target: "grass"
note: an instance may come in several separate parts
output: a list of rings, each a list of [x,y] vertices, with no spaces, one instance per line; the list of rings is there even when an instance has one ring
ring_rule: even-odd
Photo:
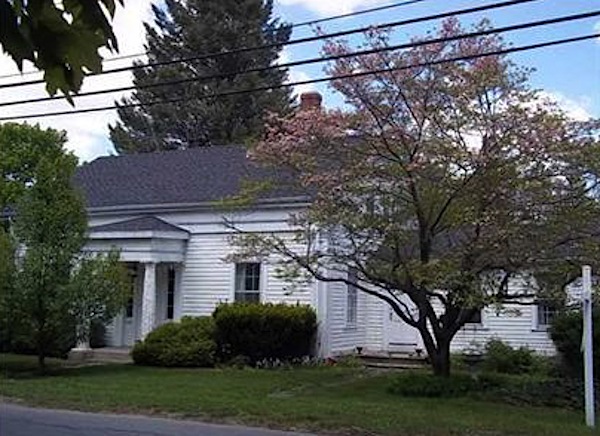
[[[110,365],[67,368],[60,361],[50,360],[51,376],[40,377],[35,374],[35,358],[0,354],[0,396],[36,406],[94,411],[153,414],[283,428],[347,434],[421,435],[434,436],[459,435],[553,435],[570,436],[592,434],[584,427],[582,414],[566,410],[530,407],[526,408],[464,398],[436,399],[399,397],[385,391],[394,374],[369,371],[356,368],[302,368],[290,370],[214,369],[196,370],[137,367],[132,365]]]

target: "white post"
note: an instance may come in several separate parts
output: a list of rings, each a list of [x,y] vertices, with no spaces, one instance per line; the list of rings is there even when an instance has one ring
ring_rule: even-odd
[[[586,422],[588,427],[595,427],[595,412],[594,389],[593,364],[593,326],[592,321],[591,266],[583,266],[582,270],[583,288],[583,325],[582,348],[584,355],[584,374],[585,396]]]
[[[156,263],[149,262],[144,264],[144,279],[143,288],[142,309],[141,332],[142,340],[154,329],[156,313]]]

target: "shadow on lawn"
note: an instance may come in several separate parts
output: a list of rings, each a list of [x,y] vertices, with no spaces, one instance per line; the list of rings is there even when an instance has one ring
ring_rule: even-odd
[[[42,371],[34,360],[30,359],[22,359],[4,358],[0,357],[0,377],[7,379],[30,379],[52,377],[78,377],[83,376],[90,377],[122,374],[129,373],[135,369],[132,364],[96,364],[74,365],[65,360],[53,359],[47,363],[44,371]]]

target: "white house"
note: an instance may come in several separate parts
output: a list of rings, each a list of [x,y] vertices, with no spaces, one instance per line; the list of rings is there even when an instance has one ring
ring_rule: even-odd
[[[102,157],[82,166],[77,173],[76,182],[85,195],[89,217],[89,240],[85,249],[92,252],[104,252],[116,247],[120,249],[122,260],[130,266],[134,292],[128,308],[115,319],[108,331],[108,344],[112,346],[131,346],[160,324],[189,315],[195,316],[210,315],[220,302],[249,301],[299,303],[313,306],[318,316],[318,349],[321,357],[351,352],[360,347],[367,352],[413,352],[417,348],[423,348],[416,330],[399,320],[383,302],[343,284],[318,282],[301,289],[294,289],[277,277],[274,263],[249,261],[236,263],[226,258],[236,250],[230,241],[230,231],[224,224],[224,216],[246,231],[289,233],[288,216],[306,206],[307,199],[281,188],[264,195],[250,210],[235,213],[219,207],[219,201],[237,194],[245,179],[259,179],[268,175],[249,161],[242,146],[223,146],[157,153]],[[497,312],[492,308],[484,310],[481,316],[458,333],[453,343],[455,351],[470,346],[473,341],[484,344],[488,338],[499,337],[515,347],[523,345],[544,353],[553,353],[554,349],[546,331],[552,313],[546,307],[520,306],[518,311]],[[514,287],[524,285],[515,280]]]

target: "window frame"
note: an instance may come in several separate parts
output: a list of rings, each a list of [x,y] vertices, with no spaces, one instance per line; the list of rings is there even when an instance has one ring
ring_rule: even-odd
[[[479,319],[478,321],[474,321],[472,320],[473,318],[465,323],[465,325],[478,326],[482,326],[483,324],[483,309],[480,309],[479,311],[474,314],[474,315],[478,314],[479,315]]]
[[[346,287],[345,302],[345,316],[346,326],[353,328],[357,326],[358,316],[358,288],[355,286],[358,281],[356,268],[348,268],[347,277],[348,282]]]
[[[250,303],[260,303],[262,300],[263,278],[263,268],[261,262],[251,261],[247,261],[243,262],[238,262],[234,264],[233,273],[233,302]],[[248,268],[251,266],[255,268],[252,272],[250,279],[257,289],[248,289],[248,282],[249,278],[248,273]],[[240,278],[239,269],[244,267],[243,278]],[[247,298],[248,295],[256,297],[251,298]],[[243,290],[239,285],[243,283]],[[239,297],[244,296],[244,298]]]
[[[176,269],[174,266],[170,266],[167,270],[167,287],[166,310],[166,320],[174,320],[175,316],[175,305],[176,285],[177,287],[176,279]]]
[[[543,302],[538,302],[535,307],[535,329],[539,331],[546,331],[551,327],[552,317],[557,316],[557,308],[547,304]]]

